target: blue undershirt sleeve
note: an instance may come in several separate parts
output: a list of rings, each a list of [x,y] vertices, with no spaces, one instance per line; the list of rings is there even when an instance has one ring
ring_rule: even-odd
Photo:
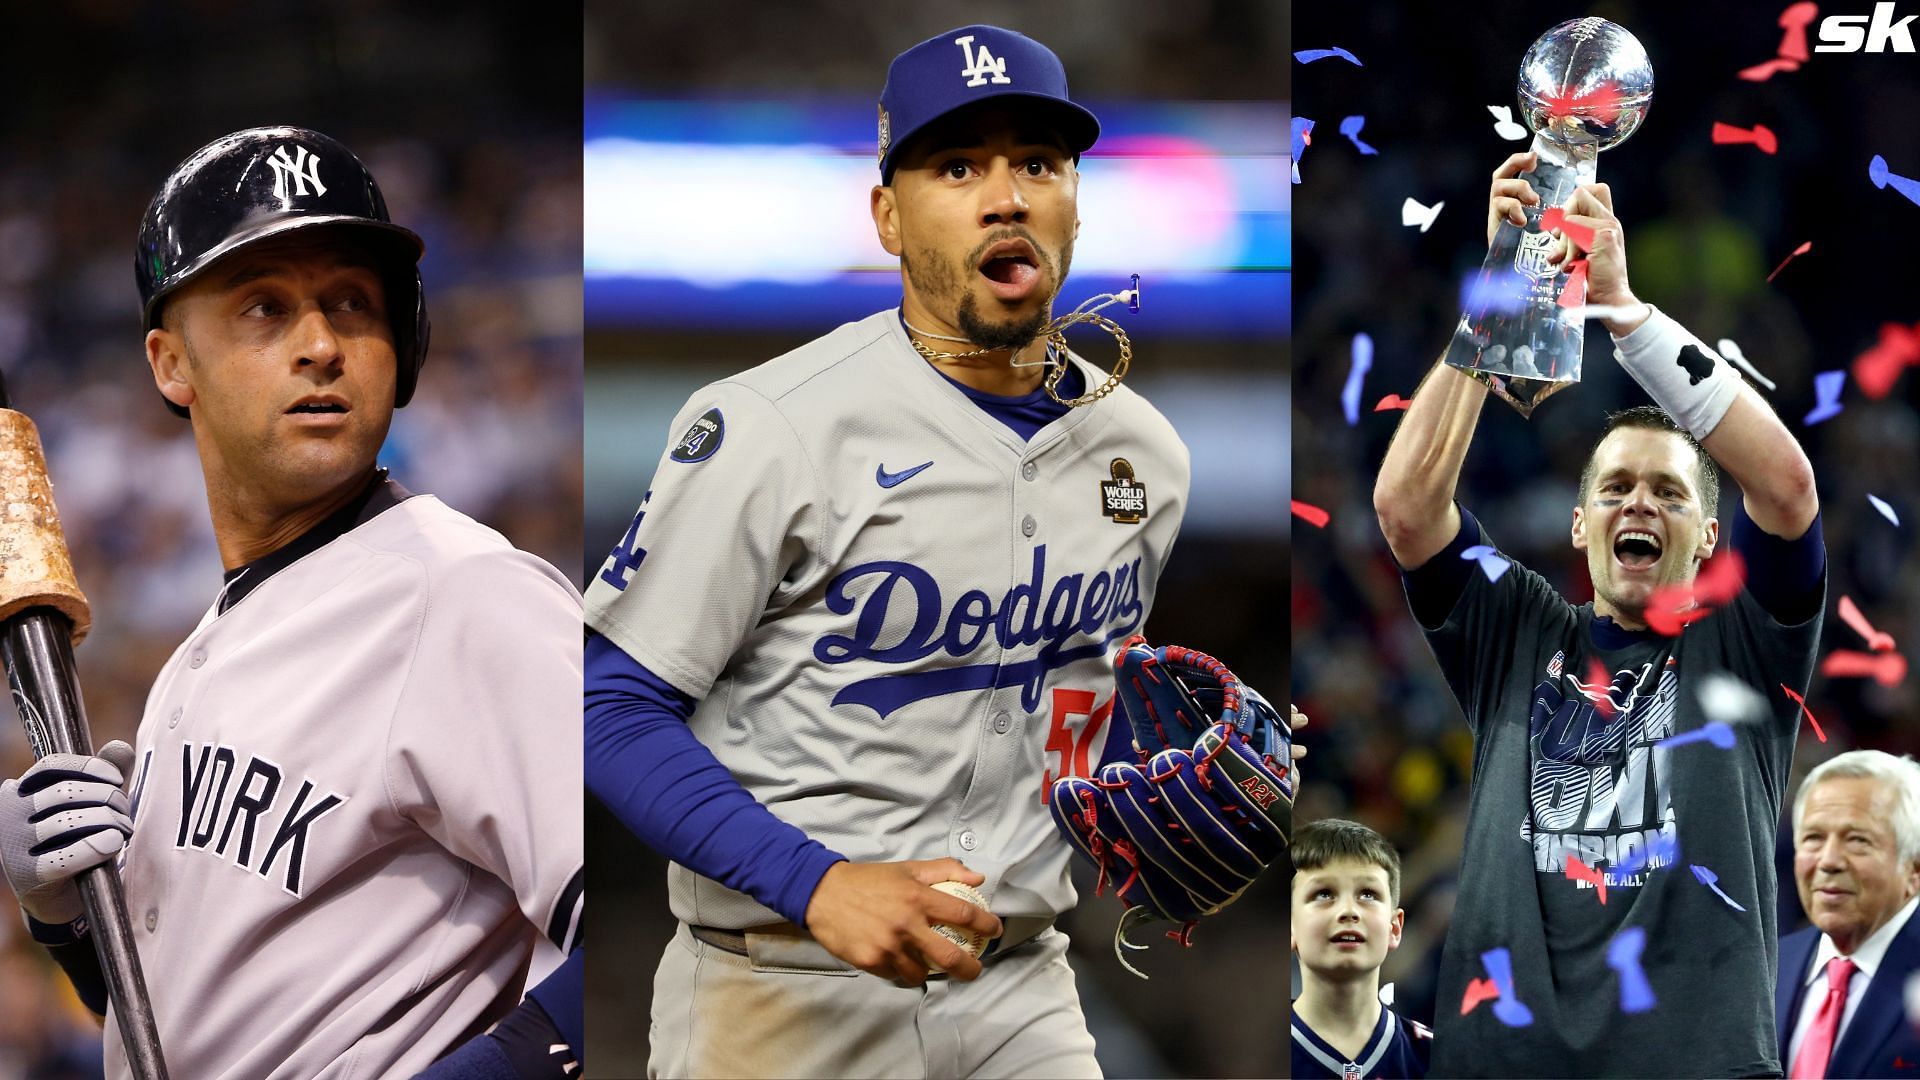
[[[1470,512],[1460,506],[1461,527],[1445,548],[1421,565],[1410,570],[1402,568],[1402,574],[1411,609],[1422,627],[1432,629],[1443,625],[1465,592],[1473,573],[1478,572],[1477,564],[1461,557],[1467,550],[1483,542],[1481,525]]]
[[[1798,625],[1815,615],[1823,602],[1826,559],[1821,519],[1818,513],[1801,537],[1790,541],[1768,534],[1752,521],[1744,509],[1744,502],[1737,499],[1731,527],[1731,546],[1739,552],[1745,564],[1747,588],[1760,607],[1784,626]]]
[[[780,819],[753,797],[687,726],[696,704],[602,636],[589,633],[585,653],[585,779],[588,789],[634,834],[674,862],[750,896],[797,925],[804,925],[805,911],[820,880],[832,865],[846,859]]]

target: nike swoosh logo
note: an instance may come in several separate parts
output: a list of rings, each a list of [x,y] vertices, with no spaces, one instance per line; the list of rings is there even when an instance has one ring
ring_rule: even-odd
[[[877,466],[875,479],[880,487],[890,489],[911,478],[932,465],[932,460],[920,465],[898,472],[891,473],[884,469],[884,463]]]

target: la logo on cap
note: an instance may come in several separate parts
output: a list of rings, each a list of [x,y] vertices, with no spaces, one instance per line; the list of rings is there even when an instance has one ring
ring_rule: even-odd
[[[962,48],[968,65],[959,73],[968,78],[964,85],[974,87],[986,85],[990,74],[993,84],[1010,84],[1012,80],[1005,75],[1006,59],[996,59],[984,43],[976,51],[970,47],[974,39],[972,35],[955,39],[955,44]]]

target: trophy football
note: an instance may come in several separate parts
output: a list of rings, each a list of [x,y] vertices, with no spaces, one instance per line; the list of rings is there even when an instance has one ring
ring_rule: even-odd
[[[1585,262],[1568,259],[1558,270],[1547,261],[1561,242],[1542,223],[1542,215],[1565,205],[1577,185],[1594,181],[1598,153],[1625,141],[1639,126],[1652,100],[1653,76],[1648,56],[1638,40],[1614,22],[1590,17],[1560,23],[1532,43],[1521,64],[1517,90],[1522,120],[1536,134],[1530,149],[1538,155],[1536,168],[1522,175],[1541,197],[1538,205],[1523,207],[1527,223],[1523,228],[1501,220],[1480,274],[1470,283],[1465,311],[1444,357],[1447,363],[1475,374],[1525,417],[1550,394],[1580,380],[1584,319],[1578,309],[1585,303]]]

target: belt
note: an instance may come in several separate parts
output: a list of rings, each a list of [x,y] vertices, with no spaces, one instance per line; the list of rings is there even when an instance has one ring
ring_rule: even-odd
[[[793,943],[810,945],[826,958],[832,956],[804,929],[788,921],[741,929],[729,929],[688,924],[689,933],[700,942],[739,956],[754,956],[754,950],[749,947],[749,935],[786,940]],[[1028,944],[1053,925],[1053,917],[1010,917],[1002,919],[1003,933],[989,942],[980,958],[984,964]],[[850,972],[855,969],[833,957],[831,963]],[[943,973],[930,973],[929,978],[944,978]]]

